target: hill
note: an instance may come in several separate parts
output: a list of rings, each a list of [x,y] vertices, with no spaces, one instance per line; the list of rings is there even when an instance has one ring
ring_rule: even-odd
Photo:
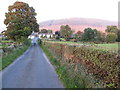
[[[76,33],[78,30],[82,31],[86,28],[90,27],[91,28],[96,29],[100,31],[104,32],[106,28],[106,26],[111,25],[117,25],[117,22],[105,20],[97,19],[83,18],[68,18],[66,19],[52,20],[41,22],[39,23],[40,27],[41,30],[43,28],[48,29],[52,29],[55,33],[55,31],[60,30],[60,26],[62,25],[66,25],[66,24],[70,25],[70,26]]]

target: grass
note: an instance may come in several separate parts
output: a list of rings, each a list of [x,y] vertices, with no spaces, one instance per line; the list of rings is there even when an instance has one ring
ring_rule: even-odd
[[[77,42],[65,41],[49,41],[51,42],[55,42],[65,44],[84,44],[81,42]]]
[[[11,45],[11,43],[14,43],[14,41],[10,40],[1,40],[0,43],[0,48],[2,48],[7,47]]]
[[[78,42],[64,41],[48,41],[51,42],[55,43],[53,42],[57,43],[55,42],[63,44],[77,45],[93,45],[94,47],[95,48],[102,49],[110,51],[112,50],[113,51],[118,51],[118,44],[120,43],[109,43],[105,44],[107,43],[103,44],[97,44],[86,42]]]
[[[113,50],[114,49],[118,49],[118,43],[110,43],[108,44],[98,44],[96,45],[107,49]]]
[[[7,55],[3,55],[2,59],[0,59],[0,63],[2,63],[2,67],[0,69],[1,70],[8,66],[9,65],[18,57],[24,52],[28,49],[29,45],[25,45],[23,46],[18,48],[14,50],[8,54]]]
[[[1,43],[12,43],[14,41],[12,41],[8,40],[10,41],[6,40],[2,40]]]
[[[66,65],[64,65],[57,61],[57,59],[53,57],[49,50],[45,47],[46,46],[41,45],[40,46],[49,59],[51,63],[55,68],[56,72],[57,73],[59,78],[63,84],[65,88],[85,88],[86,87],[83,77],[79,77],[81,76],[78,74],[74,74],[72,71],[72,69],[70,69],[71,68]],[[68,69],[69,67],[69,72],[68,73]]]

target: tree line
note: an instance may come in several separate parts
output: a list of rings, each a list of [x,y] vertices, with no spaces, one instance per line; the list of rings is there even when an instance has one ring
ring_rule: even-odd
[[[87,28],[84,29],[84,32],[79,31],[74,34],[73,35],[74,32],[69,25],[63,25],[60,27],[60,31],[56,31],[55,34],[57,35],[56,39],[60,39],[62,37],[67,41],[69,41],[71,39],[75,39],[75,41],[80,41],[95,42],[97,43],[102,42],[109,42],[107,43],[112,42],[117,42],[115,41],[120,42],[120,30],[116,27],[118,26],[107,26],[106,31],[105,29],[105,33],[98,31],[97,29]]]

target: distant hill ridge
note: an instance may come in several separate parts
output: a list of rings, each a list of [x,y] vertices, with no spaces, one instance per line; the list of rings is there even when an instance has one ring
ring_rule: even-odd
[[[40,27],[40,29],[44,28],[48,29],[52,29],[54,32],[58,30],[59,30],[61,25],[66,25],[66,24],[70,25],[70,27],[74,30],[75,30],[76,33],[78,30],[82,31],[86,28],[90,27],[91,28],[98,29],[100,31],[104,32],[107,26],[110,25],[117,25],[117,22],[113,21],[104,20],[98,19],[82,18],[68,18],[66,19],[52,20],[41,22],[39,23]]]

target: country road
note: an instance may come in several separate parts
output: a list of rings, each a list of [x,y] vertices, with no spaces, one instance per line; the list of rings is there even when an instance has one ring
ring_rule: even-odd
[[[46,56],[41,49],[37,43],[35,46],[31,46],[26,52],[17,59],[9,66],[4,70],[3,69],[2,76],[2,88],[63,88],[63,86],[59,80],[52,65],[50,63]]]

